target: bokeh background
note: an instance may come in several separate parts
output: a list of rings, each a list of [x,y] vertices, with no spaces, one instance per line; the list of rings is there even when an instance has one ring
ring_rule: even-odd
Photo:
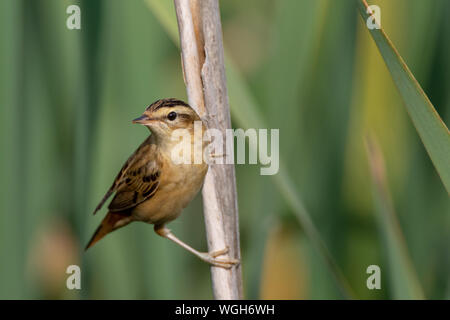
[[[171,242],[155,235],[151,226],[138,222],[111,234],[86,253],[82,249],[106,212],[90,215],[126,159],[148,134],[147,129],[130,124],[154,100],[165,97],[186,98],[178,46],[166,29],[176,21],[172,2],[159,0],[83,0],[0,0],[0,299],[64,298],[77,299],[212,299],[209,267]],[[377,220],[364,137],[369,133],[377,139],[384,156],[389,189],[415,274],[426,298],[450,299],[450,209],[448,196],[410,120],[388,71],[352,0],[224,0],[220,1],[225,45],[236,75],[229,82],[232,110],[248,110],[250,96],[254,108],[250,116],[263,119],[268,128],[279,128],[282,169],[291,180],[297,199],[303,203],[337,264],[358,298],[365,299],[408,298],[407,292],[396,290],[386,242]],[[237,165],[237,179],[245,298],[254,299],[340,299],[342,295],[326,264],[304,232],[284,192],[271,176],[260,176],[258,165]],[[447,125],[450,118],[450,27],[448,0],[381,0],[370,2],[381,6],[383,26]],[[202,250],[206,248],[200,195],[170,227],[183,240]],[[82,290],[69,291],[65,286],[67,265],[80,264],[82,272]],[[68,30],[66,9],[71,3],[81,6],[82,30]],[[382,290],[368,290],[366,268],[374,263],[382,269]],[[234,127],[242,127],[231,111]]]

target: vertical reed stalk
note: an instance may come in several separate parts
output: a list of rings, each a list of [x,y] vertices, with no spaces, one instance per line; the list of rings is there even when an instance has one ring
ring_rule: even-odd
[[[220,130],[225,138],[225,130],[231,127],[230,115],[224,64],[224,54],[219,7],[217,0],[174,0],[180,36],[182,64],[189,103],[198,113],[208,128],[214,128]],[[234,165],[226,164],[211,164],[206,177],[202,193],[205,224],[209,251],[221,250],[225,247],[229,247],[229,253],[223,258],[231,258],[240,259],[238,214]],[[242,281],[240,265],[229,269],[211,266],[213,293],[215,299],[242,299]]]

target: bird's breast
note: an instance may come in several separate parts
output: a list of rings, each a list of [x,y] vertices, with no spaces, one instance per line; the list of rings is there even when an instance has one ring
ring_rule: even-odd
[[[206,164],[174,164],[168,159],[163,159],[163,166],[161,169],[161,173],[159,186],[153,197],[137,206],[133,213],[138,219],[155,224],[160,224],[168,222],[177,218],[185,207],[191,202],[202,186],[208,167]]]

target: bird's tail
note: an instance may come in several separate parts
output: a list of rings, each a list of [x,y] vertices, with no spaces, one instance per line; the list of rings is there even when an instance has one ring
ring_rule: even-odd
[[[85,249],[86,250],[92,246],[106,235],[111,232],[126,225],[131,222],[131,218],[129,213],[115,213],[109,212],[102,221],[90,240]]]

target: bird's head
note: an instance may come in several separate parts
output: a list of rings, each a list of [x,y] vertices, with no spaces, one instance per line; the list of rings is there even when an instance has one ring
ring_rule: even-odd
[[[170,137],[174,130],[179,129],[186,129],[190,131],[193,130],[195,121],[201,121],[200,117],[197,114],[188,104],[180,100],[172,98],[168,99],[162,99],[155,102],[150,105],[139,118],[133,120],[133,123],[141,124],[148,127],[152,132],[152,133],[161,138]]]

